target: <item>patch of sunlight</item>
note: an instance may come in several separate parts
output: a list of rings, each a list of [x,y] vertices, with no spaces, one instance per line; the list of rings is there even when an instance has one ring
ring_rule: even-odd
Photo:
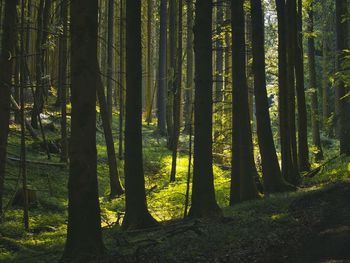
[[[280,214],[273,214],[271,217],[271,218],[273,221],[277,221],[282,219],[286,217],[287,215],[284,213]]]

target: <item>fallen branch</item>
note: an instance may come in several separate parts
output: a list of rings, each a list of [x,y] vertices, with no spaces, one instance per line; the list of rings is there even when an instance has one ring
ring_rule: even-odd
[[[62,167],[62,168],[67,166],[67,164],[65,163],[61,163],[47,162],[31,160],[26,160],[27,163],[39,165],[54,166],[58,167]],[[21,158],[12,157],[7,157],[8,160],[18,162],[22,161],[19,159]]]
[[[326,161],[322,164],[309,172],[305,175],[305,177],[310,178],[312,178],[320,172],[322,168],[332,161],[340,157],[341,156],[336,156]]]

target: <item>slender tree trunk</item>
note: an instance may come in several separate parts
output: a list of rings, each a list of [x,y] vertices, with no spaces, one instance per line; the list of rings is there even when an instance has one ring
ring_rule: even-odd
[[[326,32],[324,30],[323,35],[324,33],[323,40],[323,44],[322,71],[322,120],[322,124],[324,128],[327,132],[328,134],[329,128],[328,122],[329,116],[329,107],[328,98],[330,94],[329,93],[329,68],[328,64],[329,62],[328,45],[326,35],[325,37]]]
[[[309,79],[310,87],[309,87],[311,95],[311,102],[312,112],[311,116],[312,124],[312,138],[313,144],[316,148],[315,157],[315,161],[319,161],[323,159],[323,154],[320,137],[319,122],[318,103],[317,84],[316,79],[315,56],[315,48],[314,37],[311,35],[308,38],[308,45]],[[308,11],[308,33],[313,34],[314,32],[313,6],[313,2],[311,2],[310,8]]]
[[[264,18],[261,0],[251,0],[252,39],[253,64],[254,84],[254,90],[256,107],[257,131],[258,139],[262,161],[262,168],[264,183],[264,188],[267,193],[277,192],[286,190],[286,185],[282,177],[274,144],[270,117],[266,86],[265,59],[264,36],[264,23],[263,25]]]
[[[141,50],[141,1],[128,1],[126,3],[126,88],[126,109],[125,132],[125,165],[124,169],[125,175],[125,185],[126,213],[122,225],[124,229],[143,228],[153,226],[158,224],[148,211],[147,207],[143,166],[142,143],[142,132],[141,128],[142,120],[142,81]]]
[[[60,158],[62,162],[68,162],[68,151],[67,128],[67,112],[66,108],[67,100],[67,60],[68,50],[67,46],[68,24],[68,4],[67,0],[62,0],[60,9],[61,15],[61,21],[63,29],[62,34],[59,40],[59,85],[60,94],[61,120],[61,158]]]
[[[288,151],[290,151],[290,158],[288,168],[289,170],[287,174],[285,179],[290,183],[295,184],[295,185],[299,183],[298,160],[297,148],[295,114],[295,66],[296,46],[295,48],[296,40],[296,0],[286,0],[286,7],[284,16],[287,20],[286,26],[287,30],[286,29],[287,65],[287,97],[288,117],[282,125],[286,125],[286,121],[288,125],[287,128],[288,139],[289,143],[288,147]]]
[[[167,0],[160,0],[160,30],[159,35],[160,33],[159,40],[159,77],[157,99],[157,106],[158,128],[159,133],[163,136],[166,135],[166,92],[167,88],[166,65],[166,54],[167,44],[166,46],[167,38]]]
[[[184,111],[185,121],[184,128],[184,132],[189,133],[192,123],[191,122],[192,107],[193,108],[192,104],[193,102],[194,72],[193,55],[194,57],[193,48],[193,21],[194,23],[193,17],[194,13],[192,0],[186,0],[187,8],[187,29],[186,50],[187,56],[186,79],[186,88],[184,92],[185,98]]]
[[[221,216],[222,212],[217,203],[215,197],[214,183],[212,161],[212,93],[213,89],[212,64],[212,1],[208,0],[197,0],[195,7],[196,13],[194,31],[195,69],[195,101],[194,116],[195,120],[194,143],[194,164],[192,194],[192,205],[189,212],[189,217],[214,217]]]
[[[120,69],[119,76],[120,80],[119,91],[119,145],[118,156],[120,160],[122,160],[124,156],[123,149],[123,142],[124,112],[125,104],[124,106],[125,82],[125,67],[124,36],[125,31],[124,28],[124,1],[120,0],[120,33],[119,31],[120,37],[120,66],[119,64]]]
[[[10,103],[11,89],[12,77],[13,59],[8,58],[14,54],[16,43],[17,33],[14,29],[16,25],[16,19],[17,15],[16,10],[17,1],[11,0],[6,0],[4,4],[4,17],[1,42],[0,71],[1,71],[0,78],[0,136],[0,213],[2,213],[2,203],[4,183],[7,146],[7,142],[9,129],[10,109]]]
[[[100,210],[98,195],[97,166],[96,135],[96,87],[99,82],[99,73],[97,70],[97,30],[98,0],[76,0],[71,2],[71,57],[72,109],[70,151],[70,160],[68,190],[69,203],[68,204],[68,222],[67,237],[62,262],[87,262],[100,259],[104,253],[104,246],[102,240]]]
[[[107,150],[108,162],[109,166],[110,188],[110,198],[113,198],[121,195],[125,192],[120,181],[117,164],[113,138],[111,124],[108,113],[108,106],[106,102],[103,85],[100,76],[97,85],[97,95],[100,108],[100,111],[102,122]],[[100,71],[97,69],[98,73]]]
[[[167,127],[167,146],[171,151],[174,144],[173,142],[174,128],[173,111],[174,93],[175,85],[176,57],[177,36],[176,31],[177,27],[176,20],[176,13],[177,15],[176,9],[177,5],[176,4],[177,0],[173,0],[175,1],[170,1],[169,6],[169,38],[168,36],[169,41],[168,58],[169,56],[168,65],[168,76],[167,99],[167,107],[166,111]]]
[[[145,119],[148,124],[152,121],[152,85],[152,70],[153,72],[152,65],[152,23],[153,9],[153,5],[152,0],[147,0],[147,64],[146,68],[147,74],[145,98],[146,98],[146,105],[145,109],[146,117]]]
[[[349,156],[350,154],[350,96],[344,97],[348,91],[345,86],[345,84],[341,76],[337,80],[337,84],[335,92],[336,106],[336,113],[337,129],[339,134],[340,144],[340,153]],[[344,21],[344,18],[347,14],[347,0],[336,0],[336,26],[337,40],[336,47],[338,55],[337,62],[337,70],[341,75],[345,74],[343,71],[343,63],[347,54],[343,51],[348,49],[347,37],[347,20]]]
[[[107,56],[107,108],[108,120],[111,124],[112,122],[113,100],[113,96],[114,68],[114,62],[113,64],[114,56],[114,4],[114,0],[108,0],[108,30],[107,51],[108,55]]]
[[[230,204],[233,205],[241,201],[257,198],[257,189],[255,183],[255,179],[258,175],[256,170],[253,153],[252,137],[249,113],[248,98],[248,91],[246,75],[246,64],[245,29],[243,0],[231,0],[232,24],[232,41],[233,45],[232,52],[232,124],[232,164],[231,185]]]
[[[302,0],[298,0],[298,7],[296,19],[297,26],[297,30],[295,40],[296,41],[295,48],[296,53],[295,56],[295,65],[296,87],[297,102],[298,116],[298,162],[300,171],[310,171],[309,154],[308,144],[307,137],[307,115],[305,95],[304,78],[304,72],[303,49],[302,21]]]
[[[176,169],[177,152],[180,133],[181,119],[180,115],[181,115],[182,90],[181,83],[182,85],[182,0],[178,0],[178,17],[179,15],[178,22],[178,38],[177,53],[176,70],[174,92],[173,99],[174,97],[173,108],[173,114],[174,130],[172,151],[172,165],[170,179],[171,182],[175,181]]]

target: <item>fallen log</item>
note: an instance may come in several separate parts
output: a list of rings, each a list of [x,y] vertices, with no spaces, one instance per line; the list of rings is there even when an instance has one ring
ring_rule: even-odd
[[[39,165],[50,166],[61,167],[63,168],[67,166],[67,164],[65,163],[60,163],[48,162],[32,160],[26,160],[26,163]],[[19,162],[21,161],[20,158],[13,157],[9,157],[8,155],[7,159],[11,161]]]
[[[26,127],[28,130],[30,134],[33,138],[33,139],[38,140],[40,140],[36,132],[27,119],[25,119],[25,123]],[[11,102],[13,106],[15,111],[20,111],[20,107],[19,106],[11,94]]]

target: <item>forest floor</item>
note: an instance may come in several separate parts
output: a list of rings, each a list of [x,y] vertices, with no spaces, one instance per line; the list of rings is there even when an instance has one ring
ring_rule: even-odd
[[[188,160],[186,152],[188,137],[181,137],[179,158],[177,164],[177,179],[175,183],[169,183],[171,152],[166,149],[166,141],[155,133],[155,127],[144,125],[144,162],[146,181],[146,190],[149,209],[153,216],[161,222],[160,227],[141,231],[122,231],[119,226],[122,219],[124,208],[124,196],[109,201],[108,194],[109,183],[107,158],[103,135],[98,127],[97,137],[99,190],[104,241],[108,250],[108,258],[106,262],[265,262],[303,262],[307,263],[320,262],[350,262],[350,158],[340,157],[328,163],[312,178],[303,178],[303,182],[297,192],[276,194],[257,200],[239,204],[232,208],[228,206],[229,188],[229,171],[226,164],[214,164],[214,170],[217,201],[223,209],[225,217],[216,221],[194,220],[183,221],[184,206]],[[30,231],[23,231],[22,208],[11,205],[11,199],[19,186],[18,163],[12,159],[8,161],[4,204],[8,205],[0,227],[0,262],[57,262],[62,252],[65,240],[67,221],[67,189],[68,169],[64,166],[43,165],[36,163],[28,163],[28,178],[31,189],[35,189],[37,193],[38,203],[30,208]],[[42,145],[28,136],[27,141],[28,159],[43,162],[48,162]],[[53,144],[59,138],[58,117],[52,112],[44,126],[49,139]],[[14,123],[11,127],[9,142],[9,157],[17,158],[19,154],[19,129]],[[337,146],[325,139],[327,159],[331,158]],[[53,153],[50,163],[59,163],[59,155]],[[118,131],[116,115],[112,131]],[[119,161],[119,168],[122,175],[123,162]],[[316,167],[320,164],[312,164]]]

